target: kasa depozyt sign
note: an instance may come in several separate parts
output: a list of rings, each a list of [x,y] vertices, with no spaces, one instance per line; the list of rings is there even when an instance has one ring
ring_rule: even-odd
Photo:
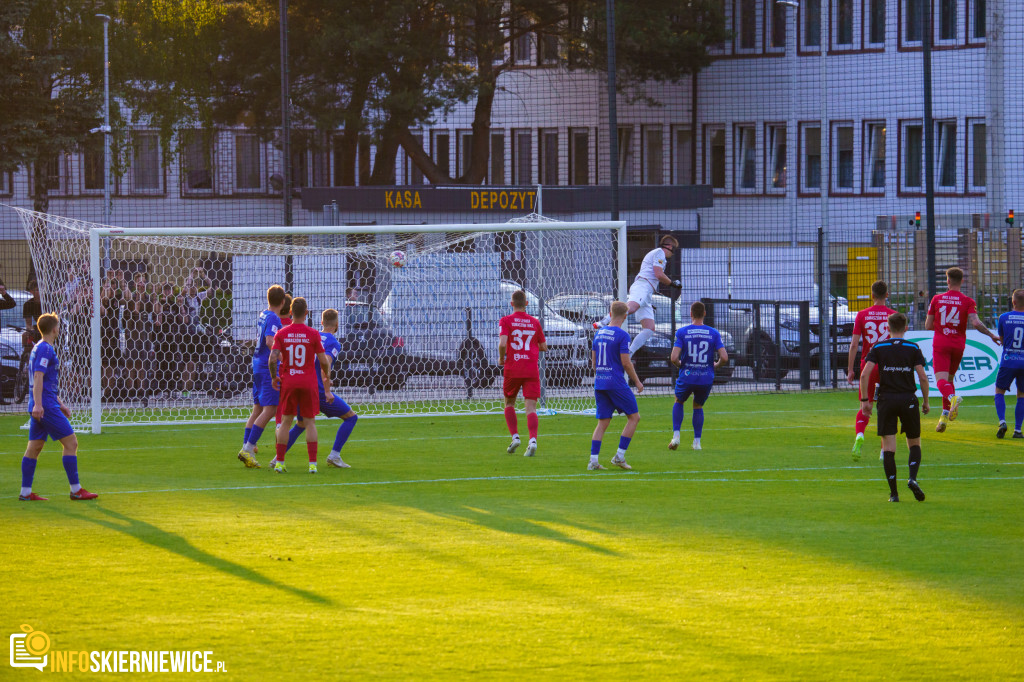
[[[1001,348],[988,337],[974,330],[969,330],[962,361],[953,381],[957,395],[968,396],[992,396],[995,392],[995,382],[998,371],[1001,354]],[[905,338],[915,342],[920,346],[926,361],[925,369],[930,385],[929,399],[941,399],[935,382],[932,353],[932,345],[933,333],[929,331],[906,332]]]

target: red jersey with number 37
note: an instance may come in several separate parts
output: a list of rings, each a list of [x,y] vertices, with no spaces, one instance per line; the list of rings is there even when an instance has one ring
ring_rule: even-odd
[[[957,291],[949,291],[938,295],[932,299],[929,307],[928,314],[934,316],[934,328],[933,347],[964,349],[966,344],[966,331],[969,315],[976,313],[976,305],[974,300]]]
[[[521,378],[530,378],[539,377],[539,344],[544,343],[545,339],[540,323],[537,319],[523,311],[517,311],[500,319],[500,334],[508,337],[504,373],[504,377]]]
[[[859,311],[856,317],[853,330],[853,335],[860,335],[862,344],[861,357],[861,368],[867,362],[866,358],[873,345],[890,338],[888,321],[888,317],[896,311],[884,305],[874,305],[863,310]]]
[[[281,361],[279,367],[279,375],[284,389],[297,387],[310,388],[314,392],[318,391],[317,374],[320,370],[317,354],[325,352],[318,332],[307,325],[293,323],[280,329],[275,336],[272,348],[281,352]]]

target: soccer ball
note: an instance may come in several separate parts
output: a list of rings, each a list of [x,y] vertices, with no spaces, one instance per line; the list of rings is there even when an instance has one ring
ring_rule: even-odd
[[[397,250],[391,253],[391,262],[393,266],[398,267],[403,267],[406,265],[407,259],[405,252]]]

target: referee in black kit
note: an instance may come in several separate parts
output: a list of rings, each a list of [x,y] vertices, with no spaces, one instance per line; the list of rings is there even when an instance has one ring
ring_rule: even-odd
[[[909,450],[909,479],[907,485],[919,502],[926,498],[916,480],[921,458],[921,429],[914,375],[916,371],[923,395],[921,409],[926,415],[929,411],[928,382],[924,369],[925,359],[918,345],[903,338],[907,325],[907,316],[899,311],[888,317],[890,339],[875,344],[867,356],[860,380],[861,396],[868,396],[868,383],[875,366],[879,367],[879,382],[876,394],[878,411],[877,432],[882,440],[884,469],[890,490],[889,502],[899,502],[896,479],[897,472],[895,460],[897,421],[906,437]],[[871,415],[871,401],[861,400],[861,408],[866,417]]]

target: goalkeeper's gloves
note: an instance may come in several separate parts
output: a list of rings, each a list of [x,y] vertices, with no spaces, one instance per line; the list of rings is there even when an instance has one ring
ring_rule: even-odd
[[[673,280],[670,285],[670,286],[681,289],[682,285],[680,280],[676,279],[678,280]]]

